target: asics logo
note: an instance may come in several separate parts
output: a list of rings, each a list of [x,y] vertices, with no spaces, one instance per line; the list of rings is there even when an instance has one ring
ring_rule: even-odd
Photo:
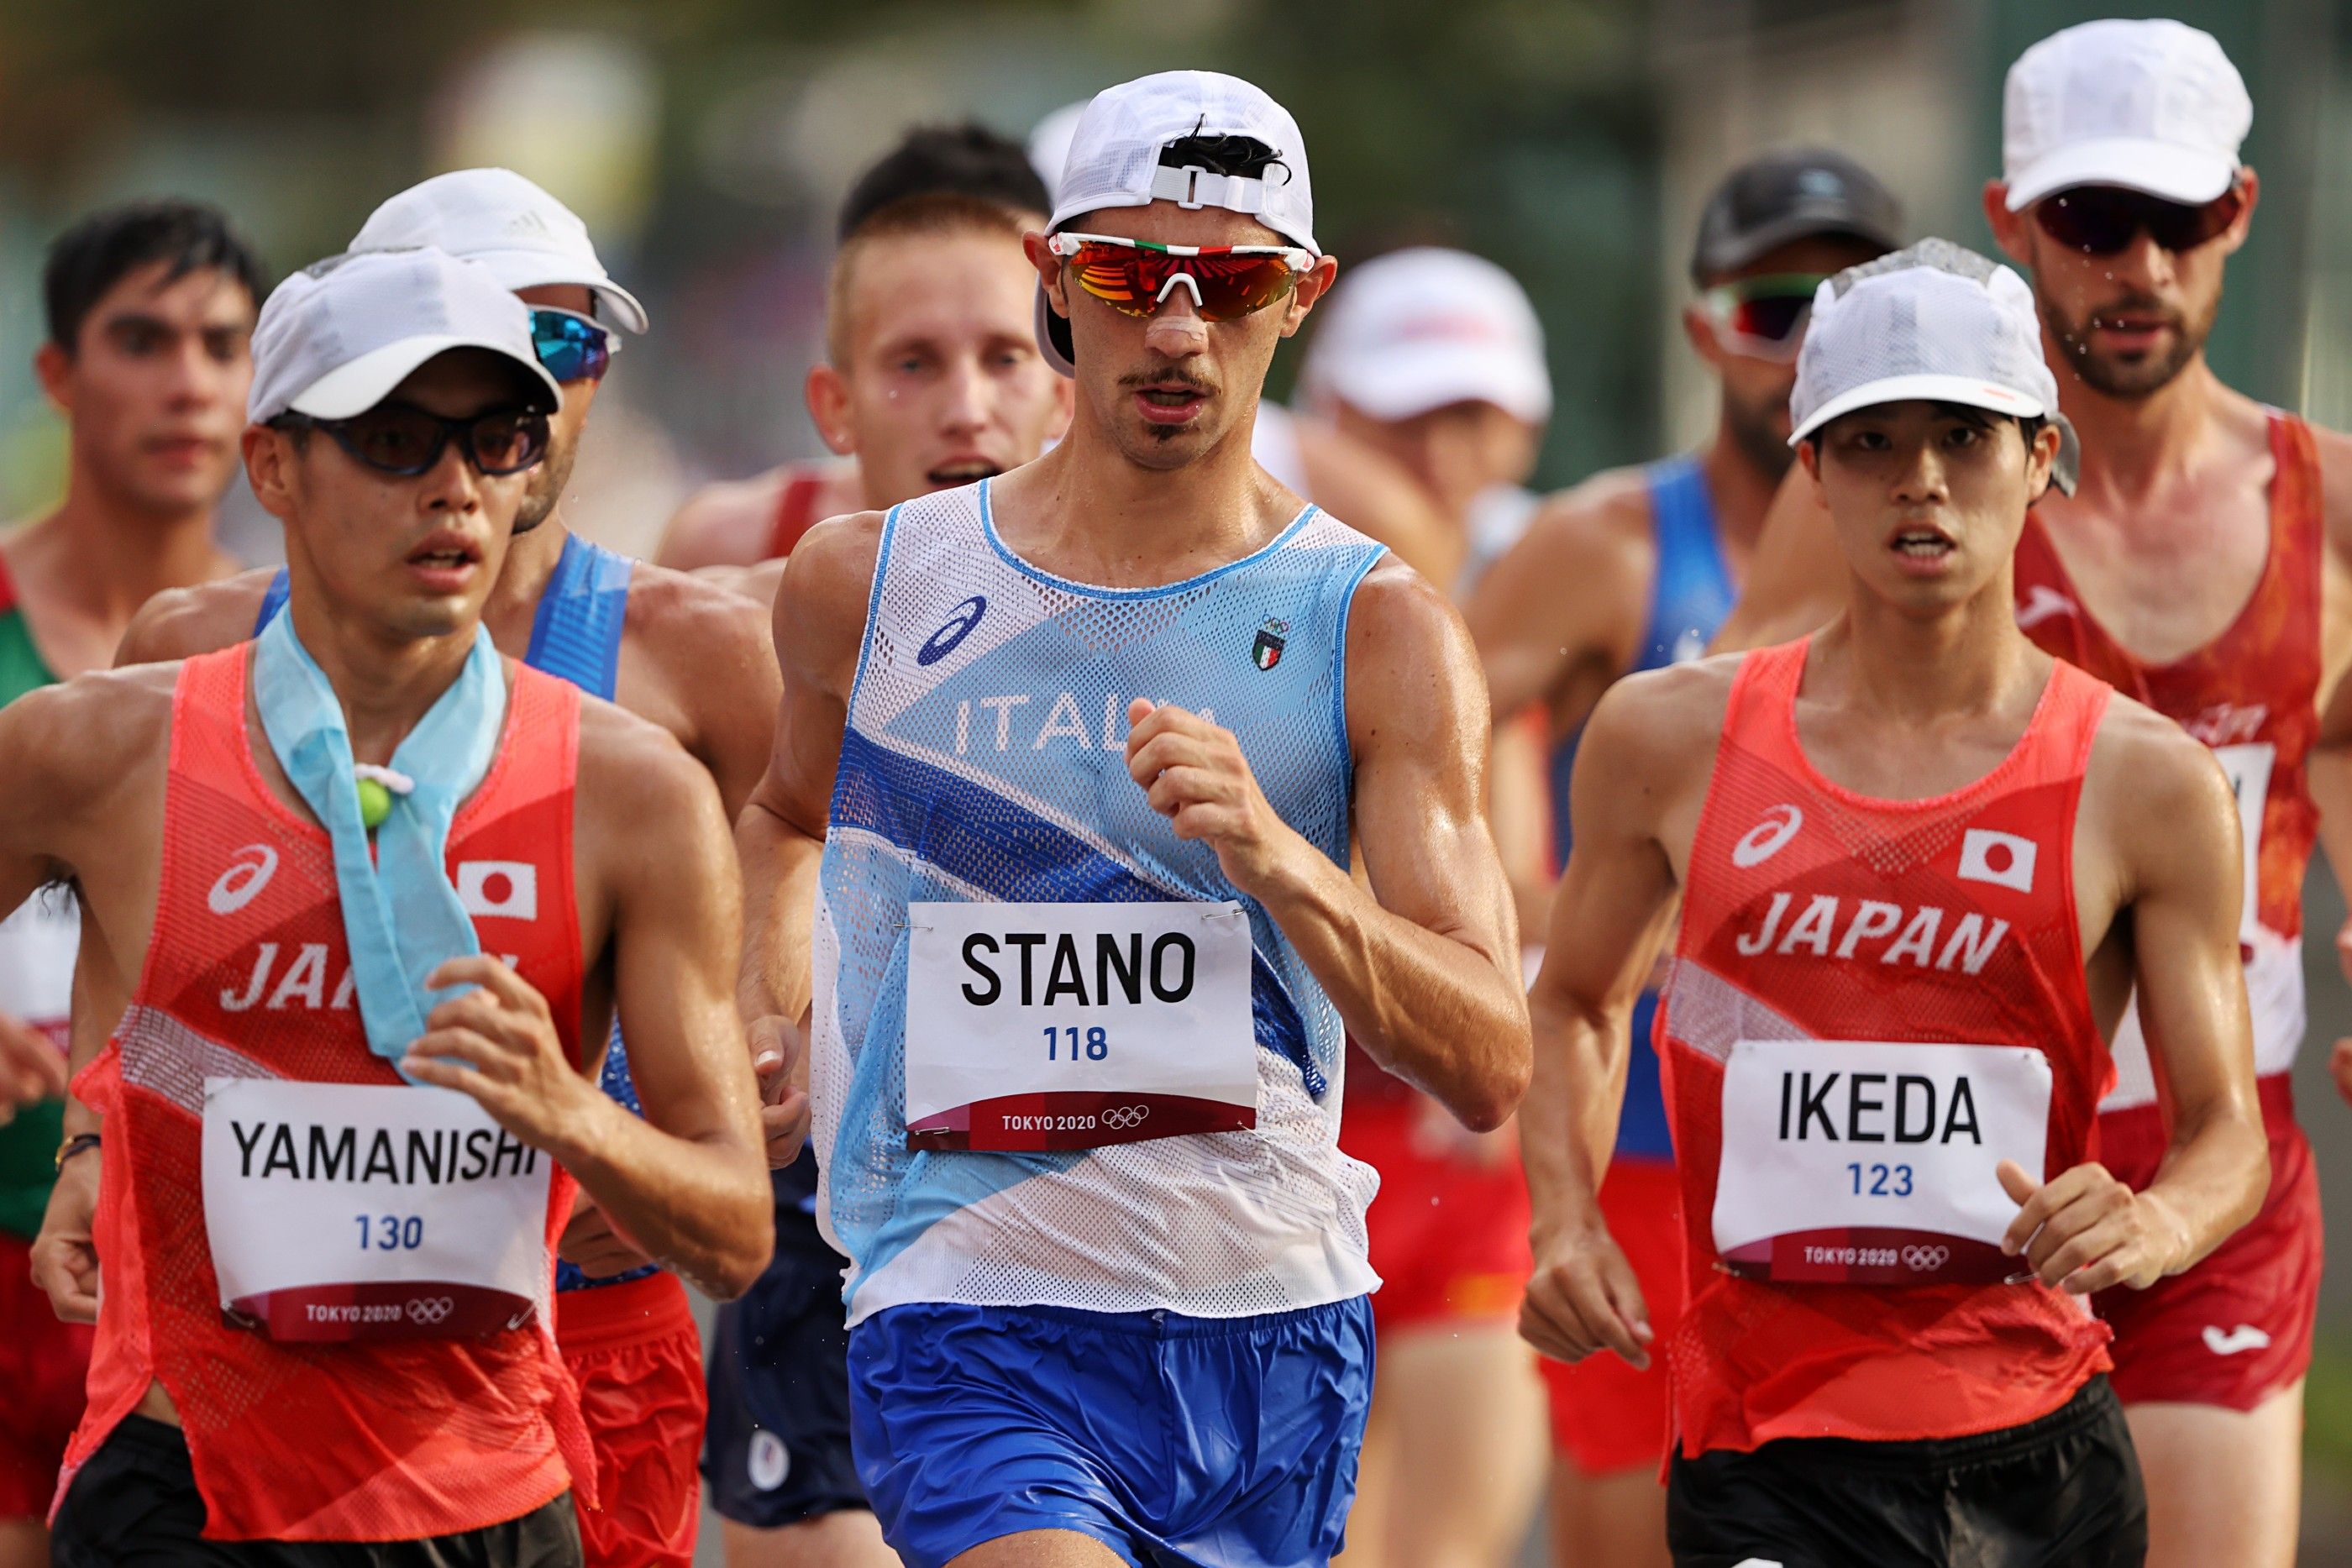
[[[929,666],[951,653],[978,624],[986,612],[987,601],[984,596],[973,595],[958,605],[946,622],[938,628],[918,651],[917,661],[919,665]]]
[[[454,1309],[454,1301],[449,1296],[432,1298],[415,1298],[406,1302],[406,1314],[412,1322],[425,1326],[436,1325],[446,1320]]]
[[[207,893],[207,907],[217,915],[229,915],[242,909],[261,893],[271,881],[279,862],[278,852],[270,846],[257,843],[245,846],[234,852],[238,857],[219,877]]]
[[[1112,1107],[1101,1113],[1101,1121],[1107,1127],[1120,1131],[1130,1130],[1141,1124],[1150,1115],[1150,1107],[1144,1103]]]
[[[1950,1259],[1949,1248],[1942,1245],[1910,1245],[1902,1249],[1901,1260],[1905,1267],[1915,1272],[1930,1272],[1942,1269]]]
[[[2241,1324],[2226,1333],[2217,1326],[2208,1325],[2202,1329],[2202,1339],[2207,1348],[2218,1356],[2229,1356],[2247,1351],[2267,1348],[2272,1343],[2272,1337],[2265,1332],[2252,1325]]]
[[[2061,616],[2074,616],[2080,612],[2075,602],[2043,584],[2034,584],[2028,587],[2025,601],[2015,608],[2015,623],[2020,630],[2026,630],[2042,622]]]
[[[1769,860],[1785,847],[1803,825],[1804,816],[1801,809],[1792,804],[1782,804],[1769,809],[1764,819],[1739,839],[1731,852],[1732,863],[1739,869],[1749,869]]]

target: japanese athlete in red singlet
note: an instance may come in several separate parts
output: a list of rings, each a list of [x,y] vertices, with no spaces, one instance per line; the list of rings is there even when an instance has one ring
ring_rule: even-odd
[[[746,1287],[769,1250],[755,1090],[729,998],[735,873],[709,779],[658,729],[498,657],[478,627],[558,392],[534,354],[525,307],[483,269],[420,249],[334,258],[282,284],[258,321],[245,455],[255,495],[287,524],[290,603],[258,641],[212,656],[76,678],[0,712],[0,906],[68,879],[82,903],[89,1010],[121,1022],[75,1092],[101,1124],[97,1249],[105,1268],[87,1415],[68,1451],[55,1516],[55,1562],[73,1567],[138,1561],[503,1564],[577,1560],[571,1489],[593,1495],[584,1428],[552,1337],[553,1247],[578,1183],[635,1245],[723,1295]],[[594,1088],[597,1056],[616,1013],[630,1030],[643,1122]]]
[[[1678,1443],[1669,1465],[1668,1539],[1677,1563],[1980,1563],[1990,1542],[2033,1542],[2039,1562],[2122,1565],[2145,1552],[2147,1506],[2091,1294],[2146,1288],[2196,1263],[2255,1211],[2267,1175],[2236,943],[2237,820],[2221,771],[2173,725],[2028,643],[2010,614],[2011,548],[2064,444],[2027,286],[2013,272],[1932,240],[1832,278],[1818,293],[1791,407],[1805,474],[1832,516],[1849,583],[1843,618],[1797,643],[1628,678],[1595,711],[1572,789],[1575,838],[1534,998],[1539,1059],[1522,1132],[1549,1270],[1530,1288],[1526,1330],[1550,1354],[1667,1355]],[[1639,1289],[1597,1206],[1629,1044],[1625,1021],[1679,894],[1682,915],[1656,1032],[1683,1190],[1690,1298],[1671,1341],[1654,1348]],[[2138,1191],[2095,1160],[2094,1117],[2115,1075],[2105,1042],[2135,988],[2169,1094],[2163,1171]]]
[[[1987,183],[1984,210],[2004,251],[2029,268],[2063,410],[2082,433],[2081,479],[2074,495],[2045,497],[2020,543],[2015,579],[2017,624],[2037,643],[2160,711],[2211,747],[2236,788],[2247,844],[2242,936],[2273,1173],[2261,1215],[2200,1270],[2136,1297],[2098,1303],[2116,1329],[2116,1380],[2150,1481],[2151,1565],[2187,1568],[2216,1563],[2281,1568],[2294,1560],[2300,1505],[2303,1386],[2317,1301],[2323,1234],[2309,1150],[2294,1121],[2287,1077],[2305,1029],[2298,902],[2315,830],[2339,869],[2352,862],[2352,840],[2326,824],[2352,821],[2352,709],[2336,698],[2352,653],[2352,439],[2269,409],[2219,380],[2203,351],[2221,300],[2226,264],[2249,235],[2261,187],[2237,156],[2253,111],[2240,77],[2211,37],[2170,21],[2102,21],[2060,31],[2020,57],[2007,80],[2003,179]],[[1724,646],[1748,646],[1796,634],[1832,613],[1836,553],[1829,521],[1801,486],[1779,497]],[[2158,1113],[2136,1026],[2126,1023],[2116,1039],[2119,1082],[2101,1118],[2101,1147],[2116,1169],[2137,1182],[2152,1171]],[[2337,1082],[2352,1092],[2352,1053],[2338,1046]]]

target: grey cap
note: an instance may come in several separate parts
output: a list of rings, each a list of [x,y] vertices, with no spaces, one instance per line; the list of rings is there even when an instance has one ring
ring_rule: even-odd
[[[533,344],[528,308],[486,267],[431,248],[348,253],[321,260],[288,277],[271,294],[259,313],[252,340],[254,372],[247,414],[257,424],[291,411],[320,419],[350,418],[379,403],[408,375],[439,353],[464,347],[484,350],[510,359],[533,382],[532,406],[551,412],[561,405],[561,389],[540,362]]]
[[[2056,380],[2046,362],[2032,290],[2015,271],[1947,240],[1931,238],[1824,279],[1816,295],[1790,399],[1794,446],[1844,414],[1870,406],[1913,400],[1962,404],[2024,419],[2048,419],[2059,425],[2063,444],[2052,482],[2070,494],[2079,469],[2079,445],[2058,405]]]
[[[1716,188],[1702,212],[1691,264],[1692,279],[1698,284],[1738,269],[1781,245],[1815,235],[1847,235],[1890,250],[1900,245],[1903,218],[1899,203],[1874,175],[1845,155],[1825,149],[1799,149],[1769,152],[1738,167]]]

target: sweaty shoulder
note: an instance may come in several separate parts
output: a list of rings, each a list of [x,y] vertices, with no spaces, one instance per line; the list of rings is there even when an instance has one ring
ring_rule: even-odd
[[[631,574],[625,635],[683,681],[717,680],[744,661],[764,659],[767,648],[767,617],[763,605],[720,581],[656,565],[640,563]]]
[[[37,815],[50,813],[102,821],[120,789],[143,781],[166,755],[178,664],[150,663],[131,667],[91,672],[25,694],[0,710],[0,746],[29,766],[30,778],[19,775],[19,787],[29,793],[12,801],[14,808]]]
[[[656,551],[657,563],[681,571],[713,566],[746,566],[766,557],[782,494],[794,472],[789,465],[744,480],[711,483],[691,494],[668,523]]]
[[[887,513],[866,510],[829,518],[812,527],[790,558],[776,593],[772,627],[776,653],[788,679],[814,680],[845,696],[863,639]]]
[[[249,641],[276,569],[262,568],[215,581],[162,591],[150,598],[135,615],[118,648],[115,664],[121,666],[182,659]]]
[[[1574,572],[1636,600],[1643,596],[1655,559],[1648,484],[1640,468],[1605,470],[1548,499],[1530,520],[1526,531],[1497,564],[1544,573]]]
[[[705,810],[724,836],[724,818],[710,775],[669,731],[612,703],[582,695],[576,809],[584,823],[596,824],[601,837],[640,843],[649,837],[677,843],[679,829]]]
[[[2238,819],[2235,793],[2210,749],[2164,716],[2117,692],[2110,696],[2093,743],[2084,782],[2084,813],[2108,839],[2126,850],[2126,863],[2173,858],[2212,833],[2226,836]]]
[[[1628,674],[1614,683],[1595,706],[1580,742],[1580,758],[1590,750],[1632,770],[1629,777],[1652,784],[1695,777],[1701,782],[1711,773],[1716,748],[1727,718],[1728,699],[1744,655],[1734,653],[1711,656]]]

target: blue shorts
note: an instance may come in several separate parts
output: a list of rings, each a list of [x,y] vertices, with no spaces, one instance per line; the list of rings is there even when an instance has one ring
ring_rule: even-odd
[[[798,1165],[772,1174],[776,1201],[776,1249],[771,1265],[743,1297],[718,1308],[708,1367],[709,1410],[701,1467],[712,1506],[724,1519],[752,1529],[778,1530],[833,1513],[866,1509],[853,1460],[846,1364],[848,1336],[841,1290],[845,1260],[824,1245],[813,1221],[815,1164],[805,1149]]]
[[[936,1568],[981,1544],[1023,1531],[1066,1529],[1097,1540],[1136,1568],[1301,1568],[1323,1564],[1339,1549],[1355,1482],[1373,1374],[1373,1327],[1368,1299],[1256,1317],[1204,1320],[1170,1312],[1102,1313],[1049,1307],[1000,1308],[928,1303],[885,1309],[851,1331],[849,1364],[855,1451],[861,1477],[887,1541],[912,1568]]]

